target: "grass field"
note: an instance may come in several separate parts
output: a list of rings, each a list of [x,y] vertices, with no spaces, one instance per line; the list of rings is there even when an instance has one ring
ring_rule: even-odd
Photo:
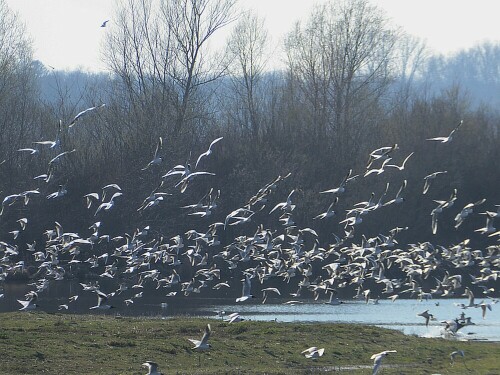
[[[163,374],[304,374],[331,372],[355,374],[371,374],[371,354],[394,348],[398,352],[385,358],[380,374],[500,374],[500,343],[474,342],[463,342],[406,336],[399,332],[370,326],[341,324],[254,322],[226,323],[219,320],[206,320],[191,318],[153,319],[88,315],[72,315],[16,312],[0,314],[0,374],[80,374],[145,374],[146,370],[140,365],[148,359],[158,363]],[[212,333],[210,340],[212,347],[209,351],[201,353],[194,352],[188,338],[200,339],[207,322],[211,323]],[[310,346],[325,347],[325,355],[317,360],[306,359],[299,353]],[[453,350],[465,350],[465,359],[458,357],[452,366],[449,355]]]

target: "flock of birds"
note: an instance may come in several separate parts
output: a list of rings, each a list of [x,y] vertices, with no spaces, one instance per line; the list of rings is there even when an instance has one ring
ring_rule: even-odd
[[[98,281],[81,282],[82,292],[95,293],[98,302],[91,310],[108,310],[121,302],[122,309],[137,302],[148,289],[164,289],[166,296],[202,294],[205,289],[224,293],[242,278],[242,294],[235,301],[241,303],[261,295],[264,304],[271,295],[284,295],[276,285],[283,283],[288,290],[293,284],[297,288],[287,303],[299,303],[302,297],[318,299],[323,295],[329,295],[328,304],[339,304],[338,291],[354,291],[354,297],[373,302],[384,296],[394,301],[400,297],[427,299],[434,297],[460,296],[465,285],[481,289],[488,303],[473,304],[464,307],[482,307],[483,313],[494,304],[494,286],[500,272],[500,232],[493,226],[500,215],[500,206],[478,213],[486,217],[485,226],[474,231],[491,240],[492,244],[482,249],[472,249],[469,238],[448,247],[427,242],[399,246],[396,236],[408,228],[396,227],[369,239],[363,235],[361,243],[354,243],[355,230],[365,217],[382,211],[384,207],[403,204],[408,181],[402,180],[395,196],[389,197],[389,182],[378,198],[374,193],[365,201],[354,204],[339,223],[344,225],[344,234],[325,245],[313,227],[299,227],[294,218],[298,189],[291,190],[285,201],[271,204],[276,191],[289,175],[277,177],[263,186],[245,204],[226,215],[224,221],[209,221],[222,196],[221,191],[212,188],[196,202],[182,207],[187,213],[207,223],[202,231],[192,229],[183,234],[163,235],[158,229],[147,226],[113,237],[100,230],[109,212],[128,193],[115,183],[109,183],[97,192],[90,192],[81,198],[96,221],[90,224],[88,233],[67,231],[57,222],[44,232],[45,243],[29,243],[24,246],[0,240],[0,284],[10,274],[23,272],[28,264],[37,266],[31,290],[20,302],[23,311],[36,309],[51,282],[67,279],[75,270],[83,267],[99,275],[99,279],[114,280],[115,290],[103,290]],[[223,142],[220,136],[197,159],[193,169],[189,162],[164,170],[163,139],[159,139],[151,159],[144,164],[143,170],[155,170],[158,176],[158,187],[143,200],[137,211],[158,209],[165,200],[174,193],[184,193],[195,180],[211,177],[214,173],[200,169]],[[370,151],[366,170],[356,176],[351,169],[337,186],[319,193],[332,198],[327,209],[314,217],[315,221],[333,220],[340,215],[335,209],[344,192],[358,179],[374,175],[381,176],[389,168],[401,171],[408,168],[413,152],[406,156],[401,165],[388,163],[397,155],[398,144]],[[105,107],[103,103],[80,112],[65,126],[60,122],[55,140],[33,142],[34,147],[17,150],[35,155],[43,146],[55,155],[48,163],[46,172],[33,178],[47,188],[58,172],[58,166],[79,150],[64,150],[60,134]],[[20,205],[25,213],[30,202],[42,196],[43,186],[8,195],[3,198],[0,216]],[[457,198],[458,190],[452,189],[449,199],[433,201],[438,205],[430,213],[433,234],[438,231],[438,221],[444,211],[452,208]],[[455,218],[455,227],[460,226],[477,208],[488,203],[483,199],[460,208]],[[241,227],[242,234],[253,226],[254,233],[250,235],[241,234],[224,245],[220,240],[220,234],[230,228]],[[423,194],[428,194],[436,180],[447,171],[433,171],[423,178]],[[30,224],[29,217],[24,216],[16,219],[17,227],[8,233],[15,239]],[[266,212],[277,224],[269,229],[251,220]],[[447,137],[430,138],[431,142],[450,143],[464,122],[460,122]],[[46,195],[46,199],[64,199],[68,188],[62,186]],[[192,340],[196,349],[208,349],[209,324],[201,341]],[[311,348],[302,353],[312,359],[323,355],[323,349]],[[78,297],[76,293],[58,307],[62,310],[69,310]],[[446,322],[449,332],[457,331],[461,323],[457,320]],[[393,351],[385,351],[375,356],[375,374],[383,357]],[[150,374],[158,374],[156,363],[146,362]],[[189,268],[191,272],[180,272],[181,265]],[[465,292],[470,298],[472,291],[468,287]]]

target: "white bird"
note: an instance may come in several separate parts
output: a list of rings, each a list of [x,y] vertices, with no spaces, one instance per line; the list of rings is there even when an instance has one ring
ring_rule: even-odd
[[[33,142],[33,144],[48,145],[51,149],[59,147],[61,144],[60,136],[62,125],[62,121],[60,120],[58,124],[58,130],[56,135],[56,139],[53,141],[39,141]]]
[[[250,277],[246,276],[244,280],[242,280],[243,282],[242,292],[242,296],[237,298],[236,301],[237,302],[243,302],[250,298],[254,298],[254,297],[251,293],[251,281]]]
[[[105,202],[100,204],[95,213],[94,216],[96,216],[101,210],[108,211],[114,206],[114,199],[119,196],[124,195],[120,192],[115,192],[117,193],[114,193],[109,202]]]
[[[387,164],[387,167],[391,167],[399,169],[401,171],[405,169],[405,165],[406,163],[409,159],[414,153],[415,152],[411,152],[404,160],[401,166],[400,166],[393,164]]]
[[[384,358],[391,353],[397,353],[397,351],[395,350],[389,350],[374,354],[370,357],[370,359],[374,359],[374,365],[372,375],[376,375],[378,372],[381,365],[382,359]]]
[[[159,165],[162,161],[163,160],[162,156],[160,156],[159,157],[158,152],[161,151],[162,145],[162,137],[159,137],[159,140],[157,144],[153,158],[145,167],[140,170],[145,170],[152,166],[157,165]]]
[[[190,339],[187,340],[191,341],[195,346],[191,349],[196,350],[206,350],[210,348],[211,346],[208,342],[211,333],[211,329],[210,324],[207,324],[205,331],[201,339],[202,340]]]
[[[229,314],[226,319],[223,320],[231,324],[231,323],[235,323],[240,322],[245,320],[244,318],[239,315],[240,314],[236,312],[236,313]]]
[[[424,177],[424,181],[423,194],[427,194],[429,187],[430,189],[431,181],[434,180],[438,175],[442,174],[446,174],[448,172],[446,171],[439,171],[430,174]]]
[[[324,348],[319,349],[316,347],[311,347],[301,352],[306,358],[314,359],[318,359],[320,357],[324,354]]]
[[[490,303],[485,303],[484,301],[481,301],[480,305],[479,303],[479,307],[481,307],[482,311],[482,318],[485,319],[485,317],[487,309],[490,309],[488,310],[492,311],[492,308]]]
[[[443,143],[447,143],[451,141],[454,134],[459,128],[463,123],[463,120],[461,120],[459,124],[455,127],[447,137],[438,137],[427,139],[428,140],[433,141],[437,141]]]
[[[75,123],[81,119],[84,116],[90,112],[91,112],[99,108],[101,108],[105,106],[105,104],[101,104],[101,105],[88,108],[78,113],[71,122],[68,126],[70,128],[75,125]]]
[[[212,147],[218,142],[224,138],[222,137],[220,137],[211,142],[211,143],[207,151],[199,155],[195,165],[195,169],[196,169],[200,161],[203,157],[209,156],[212,152]]]
[[[326,211],[326,212],[321,213],[313,218],[313,220],[317,220],[317,219],[321,220],[329,218],[335,216],[335,212],[333,209],[333,208],[336,204],[338,201],[338,196],[336,196],[334,201],[330,204]]]
[[[454,363],[455,359],[456,356],[458,355],[462,357],[464,357],[464,351],[462,350],[458,350],[456,351],[452,351],[454,352],[450,353],[450,359],[452,364]]]
[[[28,152],[32,155],[39,152],[37,149],[29,148],[22,148],[17,150],[19,152]]]
[[[38,299],[38,295],[36,292],[32,291],[26,294],[27,300],[16,300],[23,306],[18,310],[21,311],[30,311],[34,310],[38,306],[36,303]]]
[[[163,375],[162,373],[158,371],[158,364],[154,362],[151,361],[147,361],[141,365],[144,367],[147,367],[148,371],[148,373],[144,375]]]
[[[363,177],[367,177],[369,175],[375,173],[378,175],[384,172],[385,165],[392,159],[390,158],[386,158],[383,162],[380,168],[374,168],[366,171]]]
[[[98,301],[96,306],[90,307],[90,309],[105,310],[107,310],[113,308],[115,307],[106,303],[108,299],[108,295],[98,290],[96,290]]]
[[[273,292],[279,295],[281,295],[280,291],[277,288],[273,287],[267,287],[269,288],[264,288],[261,290],[263,293],[263,299],[262,304],[264,304],[267,300],[269,294],[267,293],[272,292]]]

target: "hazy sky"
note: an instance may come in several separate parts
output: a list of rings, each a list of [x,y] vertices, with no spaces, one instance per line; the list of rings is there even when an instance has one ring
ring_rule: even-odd
[[[18,13],[34,43],[35,58],[58,69],[72,69],[79,68],[93,70],[105,69],[100,59],[102,38],[113,26],[112,20],[105,29],[99,26],[106,19],[112,19],[115,2],[120,0],[5,0],[9,7]],[[486,40],[500,42],[500,25],[498,18],[500,11],[500,0],[372,0],[372,3],[382,8],[390,19],[409,33],[425,39],[428,45],[434,52],[450,53]],[[265,17],[268,30],[276,44],[291,27],[295,21],[308,15],[312,5],[327,0],[239,0],[240,7],[256,9],[259,15]]]

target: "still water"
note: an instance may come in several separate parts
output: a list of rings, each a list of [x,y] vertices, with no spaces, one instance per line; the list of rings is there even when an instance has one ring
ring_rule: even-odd
[[[286,299],[270,298],[266,304],[262,304],[259,298],[236,304],[234,298],[203,298],[198,295],[167,297],[165,292],[145,290],[142,297],[135,299],[133,304],[126,306],[123,301],[141,290],[128,290],[121,295],[110,298],[109,302],[117,308],[103,313],[158,318],[167,318],[180,315],[203,317],[217,320],[216,311],[224,311],[226,315],[236,312],[247,320],[289,322],[302,322],[353,323],[373,325],[402,331],[406,334],[427,337],[440,337],[443,332],[443,325],[439,321],[457,318],[463,312],[475,325],[466,326],[459,331],[458,339],[500,341],[500,304],[491,304],[492,311],[488,310],[483,320],[481,308],[472,308],[462,309],[456,304],[467,303],[467,299],[440,299],[419,302],[413,299],[398,299],[394,303],[389,300],[380,300],[377,304],[356,300],[345,300],[339,305],[330,305],[320,301],[302,300],[302,304],[286,305]],[[62,313],[96,313],[88,308],[95,305],[97,301],[95,293],[82,291],[80,286],[71,283],[58,283],[57,287],[51,286],[39,295],[39,309],[48,312],[57,312],[60,304],[69,304],[69,309],[60,311]],[[23,298],[24,293],[34,288],[16,284],[4,286],[4,298],[0,299],[0,312],[15,311],[21,307],[17,300]],[[425,319],[416,315],[427,309],[437,319],[425,327]],[[79,298],[76,302],[68,303],[68,296],[78,294]]]

